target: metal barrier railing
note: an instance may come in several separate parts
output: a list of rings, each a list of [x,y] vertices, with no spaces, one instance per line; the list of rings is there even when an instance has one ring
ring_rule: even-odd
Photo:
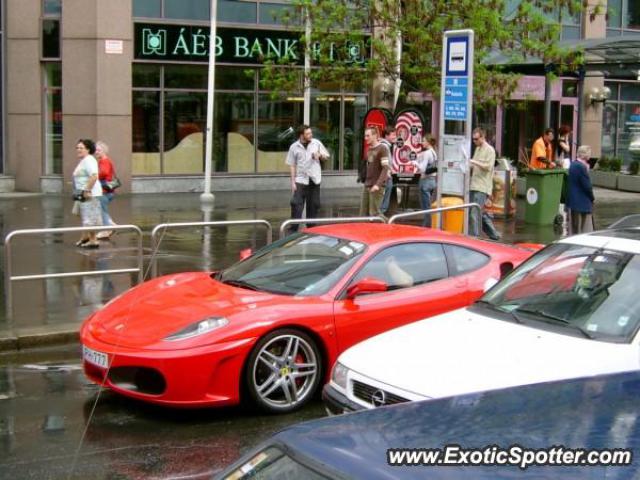
[[[440,213],[442,212],[456,210],[461,210],[474,208],[478,209],[480,216],[482,215],[482,209],[480,205],[476,203],[468,203],[464,204],[458,205],[418,211],[409,212],[397,214],[392,216],[388,221],[389,224],[396,223],[396,220],[401,219],[419,216],[423,216],[426,214]],[[463,226],[463,230],[466,234],[466,222]],[[441,227],[442,216],[440,216],[440,225]]]
[[[156,254],[160,244],[157,237],[160,231],[166,231],[167,229],[197,227],[195,226],[212,227],[234,226],[243,225],[264,225],[267,229],[267,244],[272,243],[273,239],[272,227],[270,223],[265,220],[240,220],[236,221],[222,221],[200,222],[170,223],[160,224],[155,226],[152,231],[151,236],[152,261],[151,272],[152,278],[157,277],[157,258]]]
[[[283,238],[288,227],[292,225],[307,224],[325,224],[348,223],[371,222],[376,222],[385,223],[385,219],[378,216],[372,216],[368,217],[342,217],[326,218],[304,219],[293,219],[287,220],[281,224],[279,232],[279,238]]]
[[[138,282],[143,281],[143,265],[142,232],[138,226],[132,225],[119,225],[115,226],[73,227],[15,230],[9,233],[5,238],[4,253],[4,266],[5,310],[7,319],[12,318],[13,312],[13,301],[12,282],[44,279],[61,278],[68,278],[111,274],[138,273]],[[105,230],[121,231],[124,230],[133,230],[137,235],[137,268],[99,270],[86,272],[69,272],[45,274],[12,276],[12,255],[11,242],[13,238],[19,236],[49,234],[56,234],[92,231],[103,231]]]

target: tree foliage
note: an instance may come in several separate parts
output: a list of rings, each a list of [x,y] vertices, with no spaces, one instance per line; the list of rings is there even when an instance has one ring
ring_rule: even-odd
[[[312,84],[323,82],[355,83],[368,82],[381,75],[393,81],[401,79],[404,92],[413,91],[429,92],[439,96],[443,31],[471,28],[475,33],[474,89],[476,102],[493,103],[505,98],[516,87],[517,79],[511,67],[537,59],[545,65],[554,65],[554,72],[574,71],[584,61],[581,51],[560,47],[561,19],[577,15],[583,4],[575,0],[300,0],[292,0],[293,8],[285,21],[290,27],[300,29],[300,43],[311,55],[313,66],[307,79]],[[300,63],[290,59],[282,59],[278,62],[267,59],[262,77],[263,87],[273,90],[301,91]],[[308,14],[310,32],[305,34],[303,17]]]

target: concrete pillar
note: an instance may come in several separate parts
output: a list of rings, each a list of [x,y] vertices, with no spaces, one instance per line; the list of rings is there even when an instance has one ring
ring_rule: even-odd
[[[15,176],[17,190],[40,191],[40,177],[43,171],[42,93],[40,63],[40,37],[41,0],[6,0],[6,64],[10,66],[6,73],[6,136],[7,140],[6,153],[5,174]]]
[[[87,138],[106,141],[110,148],[110,156],[114,162],[118,176],[123,182],[122,192],[130,190],[131,155],[132,148],[131,103],[133,44],[133,34],[130,0],[65,0],[63,4],[62,21],[62,34],[63,136],[65,191],[70,190],[69,180],[76,165],[75,146],[78,139]],[[117,51],[121,41],[122,52]]]
[[[582,94],[580,100],[580,109],[581,113],[580,124],[581,139],[582,143],[590,145],[592,149],[592,155],[599,158],[601,154],[602,125],[603,107],[603,103],[596,103],[592,105],[588,98],[588,94],[594,87],[601,88],[604,86],[604,76],[596,72],[589,72],[583,83]],[[606,38],[606,3],[599,0],[587,0],[587,4],[582,16],[582,23],[583,37],[586,39],[599,38]],[[603,9],[602,3],[605,4]]]

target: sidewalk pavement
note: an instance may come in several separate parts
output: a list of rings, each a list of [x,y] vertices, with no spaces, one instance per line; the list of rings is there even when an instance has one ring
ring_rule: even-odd
[[[135,285],[137,276],[131,275],[109,275],[61,280],[39,280],[13,283],[13,315],[9,319],[5,314],[5,291],[3,278],[0,320],[0,353],[77,341],[79,327],[83,319],[112,298]],[[138,225],[144,232],[145,278],[149,278],[150,233],[155,225],[162,223],[232,220],[265,219],[273,225],[274,240],[278,238],[278,226],[290,217],[289,191],[264,192],[217,192],[212,210],[200,205],[199,193],[119,195],[110,206],[111,214],[117,223]],[[124,268],[131,268],[135,258],[135,236],[121,233],[95,251],[82,251],[74,246],[75,239],[72,235],[22,237],[13,244],[12,274],[17,275]],[[160,274],[189,270],[223,268],[234,262],[242,249],[249,247],[256,249],[265,244],[265,230],[254,227],[230,227],[212,230],[207,234],[201,229],[166,231],[158,257]],[[20,229],[79,226],[79,219],[71,214],[72,202],[68,195],[51,195],[10,193],[0,195],[0,225],[3,240],[9,232]],[[640,212],[640,195],[636,194],[596,188],[595,226],[602,229],[621,216]],[[525,202],[519,198],[516,218],[495,220],[503,242],[533,242],[548,243],[558,238],[561,234],[551,226],[534,226],[523,223]],[[361,186],[355,184],[353,189],[326,189],[322,191],[321,217],[345,217],[358,215]]]

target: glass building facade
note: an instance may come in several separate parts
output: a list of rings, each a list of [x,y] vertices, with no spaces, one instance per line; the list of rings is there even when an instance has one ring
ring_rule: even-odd
[[[209,0],[133,0],[136,52],[132,73],[132,175],[202,175],[204,170],[207,105],[208,51],[203,45],[208,28]],[[287,94],[262,90],[260,86],[261,68],[255,58],[263,53],[261,49],[281,52],[295,43],[295,37],[279,24],[284,13],[292,10],[287,3],[218,0],[218,47],[224,54],[216,56],[213,146],[213,172],[231,174],[287,173],[285,157],[290,144],[296,140],[295,130],[303,121],[304,106],[301,71],[299,92]],[[331,153],[330,163],[324,167],[330,171],[354,170],[360,152],[362,120],[369,104],[365,86],[314,85],[310,102],[310,124],[314,130],[314,136],[322,141]],[[248,34],[256,25],[259,29],[255,36]]]

